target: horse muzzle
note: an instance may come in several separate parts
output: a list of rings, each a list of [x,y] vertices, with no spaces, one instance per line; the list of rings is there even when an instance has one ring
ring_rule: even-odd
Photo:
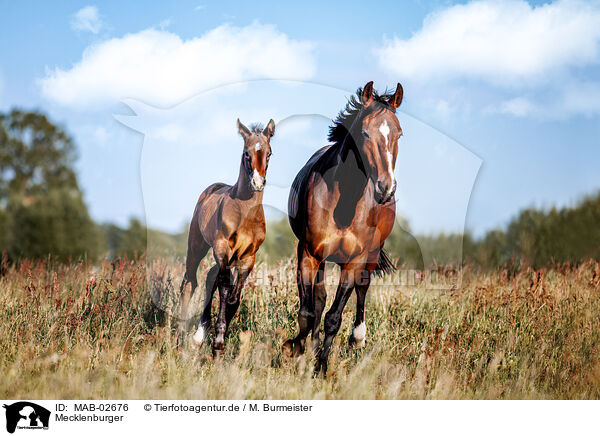
[[[392,183],[388,185],[385,182],[379,181],[375,184],[374,196],[377,203],[382,204],[389,202],[394,196],[396,189],[397,183],[395,179],[392,179]]]
[[[263,177],[257,172],[259,171],[254,170],[250,181],[250,184],[254,192],[262,192],[266,183],[265,177]]]

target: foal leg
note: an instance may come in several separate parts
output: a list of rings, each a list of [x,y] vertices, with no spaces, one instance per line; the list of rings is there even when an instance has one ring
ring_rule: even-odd
[[[209,271],[206,278],[205,293],[203,308],[203,312],[196,332],[193,337],[194,341],[199,345],[203,342],[210,327],[211,319],[212,300],[217,286],[216,287],[217,278],[219,271],[219,265],[214,265]]]
[[[226,312],[225,316],[226,320],[226,334],[228,330],[231,320],[235,315],[240,304],[241,292],[244,284],[254,266],[255,258],[254,254],[237,262],[236,267],[236,275],[232,290],[228,297],[226,307]]]
[[[198,285],[196,275],[198,266],[207,253],[210,247],[204,240],[200,234],[199,229],[195,230],[194,225],[190,229],[190,235],[188,241],[188,247],[186,259],[186,270],[180,288],[180,313],[178,325],[179,341],[182,341],[184,335],[187,330],[188,318],[188,310],[189,302],[195,291]],[[188,283],[192,286],[187,287]]]
[[[315,317],[313,289],[314,280],[320,264],[318,260],[308,253],[303,244],[298,244],[298,261],[297,278],[300,303],[300,307],[298,316],[299,332],[295,338],[287,340],[282,347],[283,351],[290,356],[295,356],[304,352],[306,338],[314,326]]]
[[[366,325],[364,319],[364,311],[366,296],[370,283],[370,274],[369,274],[361,280],[360,283],[356,283],[355,287],[356,297],[356,313],[353,330],[348,340],[348,343],[350,347],[354,346],[361,349],[366,343]]]
[[[226,319],[227,301],[233,289],[232,276],[229,266],[225,266],[220,268],[217,278],[217,286],[219,290],[219,311],[215,328],[216,332],[216,336],[213,346],[213,358],[219,358],[224,350],[226,329],[227,324]]]
[[[333,340],[340,328],[341,324],[343,310],[349,299],[355,284],[356,274],[361,273],[362,267],[358,268],[354,265],[348,265],[343,265],[339,283],[335,298],[330,309],[327,313],[325,317],[324,327],[325,335],[323,343],[317,354],[317,360],[315,368],[315,374],[321,373],[326,376],[328,360]]]
[[[325,262],[322,262],[319,266],[313,289],[314,291],[314,296],[315,318],[311,335],[312,339],[312,346],[314,351],[316,352],[320,343],[319,336],[321,319],[323,310],[326,304],[326,299],[327,295],[324,280]]]

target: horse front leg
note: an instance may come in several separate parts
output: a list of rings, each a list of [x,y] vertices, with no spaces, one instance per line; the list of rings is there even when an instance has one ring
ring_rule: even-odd
[[[221,356],[224,349],[227,324],[226,319],[227,301],[233,289],[231,269],[227,266],[225,266],[220,268],[217,278],[217,285],[219,292],[219,311],[215,328],[215,339],[213,345],[213,357],[218,358]]]
[[[313,328],[315,320],[315,310],[314,303],[313,286],[320,262],[309,253],[301,242],[298,246],[298,258],[297,281],[300,303],[298,318],[299,331],[297,336],[293,339],[289,339],[283,344],[282,348],[285,353],[290,356],[295,356],[304,353],[306,338]]]
[[[238,261],[236,265],[236,273],[232,291],[229,295],[227,300],[225,317],[226,319],[226,335],[229,328],[230,323],[237,311],[240,304],[242,290],[245,282],[254,267],[255,260],[255,256],[252,255]]]
[[[368,274],[363,267],[359,268],[352,264],[342,265],[342,271],[335,298],[330,309],[325,316],[324,327],[325,335],[323,343],[317,354],[317,360],[315,368],[315,374],[319,374],[326,375],[329,356],[334,337],[338,332],[340,328],[342,319],[342,312],[348,301],[354,288],[356,282],[361,279],[365,272]]]
[[[311,334],[313,351],[317,352],[320,342],[319,338],[320,336],[320,327],[322,315],[326,302],[327,295],[324,281],[325,277],[325,262],[322,262],[318,270],[313,289],[314,295],[314,299],[315,317]]]
[[[367,331],[364,316],[364,312],[366,296],[370,283],[370,274],[368,274],[362,278],[361,282],[355,284],[356,300],[356,314],[352,332],[347,340],[350,347],[354,347],[361,348],[365,346],[366,342],[366,333]]]

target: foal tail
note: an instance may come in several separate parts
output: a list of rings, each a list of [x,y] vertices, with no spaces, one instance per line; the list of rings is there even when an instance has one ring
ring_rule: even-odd
[[[393,261],[389,255],[382,248],[380,251],[376,269],[373,271],[377,276],[382,277],[385,275],[390,274],[396,271],[396,267]]]

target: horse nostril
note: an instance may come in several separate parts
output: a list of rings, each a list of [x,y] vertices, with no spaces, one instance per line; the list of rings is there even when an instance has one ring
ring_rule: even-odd
[[[395,179],[391,179],[391,183],[387,183],[385,179],[381,180],[378,180],[375,185],[375,194],[377,201],[388,202],[395,193],[396,187],[396,183]]]

